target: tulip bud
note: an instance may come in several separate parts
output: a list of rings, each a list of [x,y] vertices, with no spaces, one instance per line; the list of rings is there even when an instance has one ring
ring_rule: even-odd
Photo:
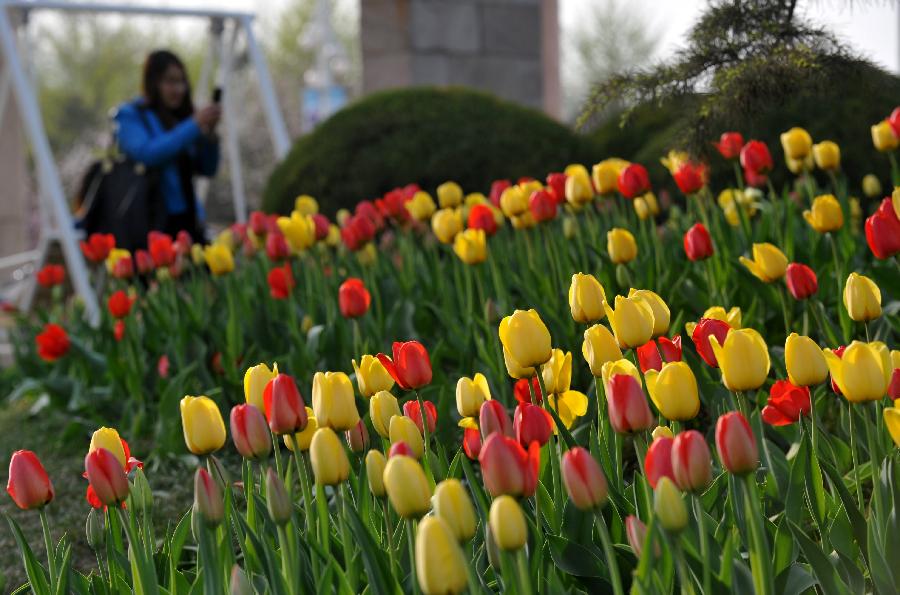
[[[636,558],[640,559],[646,538],[647,529],[646,525],[635,516],[629,514],[625,520],[626,538]],[[654,556],[659,558],[660,552],[658,542],[654,548]]]
[[[287,434],[283,436],[283,441],[285,445],[289,450],[294,451],[297,447],[301,452],[309,450],[312,439],[318,428],[318,423],[310,407],[305,407],[307,418],[307,422],[306,426],[302,431],[292,434]]]
[[[881,292],[878,286],[868,277],[852,272],[848,277],[845,285],[843,297],[845,306],[852,320],[859,322],[866,322],[880,317],[882,312],[881,303]]]
[[[822,351],[816,343],[808,337],[799,335],[792,332],[786,339],[785,348],[785,362],[789,378],[792,384],[799,386],[811,386],[824,382],[828,375],[828,368]]]
[[[369,436],[367,428],[363,420],[360,420],[355,427],[345,432],[345,438],[351,451],[355,453],[360,453],[364,451],[368,448],[369,440]]]
[[[882,196],[882,186],[878,177],[873,174],[868,174],[863,177],[861,185],[864,193],[867,198],[874,198]]]
[[[652,338],[655,329],[654,312],[648,302],[638,296],[624,297],[619,295],[615,297],[614,310],[607,301],[604,306],[615,337],[620,347],[636,348],[644,344]],[[668,316],[665,321],[665,326],[668,327]]]
[[[217,405],[210,398],[203,396],[198,397],[186,396],[180,401],[180,407],[184,436],[187,447],[194,455],[202,455],[209,454],[218,450],[224,445],[226,437],[225,426]]]
[[[418,527],[415,544],[416,576],[423,595],[456,595],[464,592],[468,585],[467,563],[462,550],[454,537],[452,529],[445,520],[438,516],[428,516],[421,521]]]
[[[869,343],[854,341],[840,354],[827,348],[824,353],[833,382],[837,385],[841,393],[852,403],[883,399],[891,382],[892,370],[891,357],[886,345],[877,342]]]
[[[896,406],[885,408],[883,412],[883,419],[889,434],[897,447],[900,448],[900,408]]]
[[[255,590],[247,577],[245,572],[238,564],[234,564],[232,568],[230,579],[230,595],[254,595]]]
[[[414,422],[420,432],[424,433],[424,426],[418,400],[410,400],[405,403],[403,407],[404,414]],[[428,401],[423,401],[423,406],[425,410],[428,424],[428,430],[429,434],[434,434],[436,428],[437,418],[437,413],[436,408],[432,402]]]
[[[282,480],[272,468],[268,468],[266,476],[266,503],[269,514],[275,524],[279,526],[283,526],[290,521],[293,511],[293,505],[290,497]]]
[[[582,348],[582,353],[589,366],[594,377],[600,377],[602,373],[602,368],[605,363],[622,359],[622,352],[613,334],[603,324],[596,324],[587,329],[584,334],[584,340]]]
[[[709,342],[722,372],[723,382],[730,391],[744,391],[757,389],[766,381],[770,368],[770,361],[768,349],[761,335],[753,329],[732,329],[727,334],[724,342],[720,344],[715,334],[709,337]]]
[[[479,417],[479,424],[482,438],[487,439],[492,433],[498,433],[510,437],[514,436],[512,423],[503,405],[497,401],[491,400],[484,402],[481,406]]]
[[[795,299],[802,300],[814,295],[818,289],[818,283],[816,273],[809,267],[800,263],[792,263],[788,265],[786,272],[786,282],[788,290]]]
[[[51,482],[42,464],[33,451],[23,450],[15,451],[10,459],[7,492],[20,509],[27,510],[41,508],[53,500],[55,493]]]
[[[681,490],[696,492],[701,492],[710,483],[712,476],[710,451],[704,438],[698,431],[689,430],[679,434],[673,441],[671,457],[674,480]]]
[[[667,477],[662,477],[656,487],[654,494],[654,512],[663,528],[667,531],[673,533],[678,533],[686,527],[688,522],[687,509],[681,494],[673,481]]]
[[[313,436],[310,448],[310,459],[317,485],[336,485],[344,481],[349,477],[350,467],[346,453],[336,433],[331,428],[320,427]]]
[[[565,197],[567,202],[571,205],[576,208],[589,203],[594,197],[594,191],[592,187],[590,178],[587,173],[586,169],[581,167],[570,170],[566,178],[565,189]]]
[[[116,429],[105,427],[101,427],[92,434],[89,450],[90,452],[99,448],[105,448],[114,454],[124,468],[127,464],[127,459],[122,439]]]
[[[548,442],[553,431],[553,420],[549,413],[539,406],[528,403],[519,403],[515,411],[513,424],[517,440],[525,449],[533,442],[537,442],[541,447]]]
[[[461,543],[467,542],[475,535],[476,521],[475,513],[471,499],[460,481],[452,478],[443,481],[437,485],[433,498],[433,506],[435,515],[445,520],[457,540]]]
[[[655,428],[651,433],[651,439],[655,440],[662,437],[674,438],[672,431],[669,427],[660,425]]]
[[[490,389],[485,376],[478,372],[473,378],[461,377],[456,385],[456,402],[457,410],[462,418],[479,416],[481,405],[486,401],[491,399]]]
[[[463,438],[463,449],[467,457],[471,460],[477,460],[480,454],[481,448],[481,435],[479,430],[474,428],[465,428]]]
[[[871,133],[874,147],[880,152],[890,152],[896,150],[900,144],[900,139],[894,131],[887,120],[883,120],[877,124],[871,126]]]
[[[606,300],[605,292],[602,286],[593,275],[588,274],[576,273],[572,277],[568,295],[569,304],[572,317],[577,322],[582,323],[598,321],[606,315],[602,305]]]
[[[546,362],[541,368],[541,372],[545,387],[548,394],[561,394],[569,390],[571,382],[572,370],[572,357],[570,352],[568,353],[560,349],[553,349],[551,359]]]
[[[695,223],[684,235],[683,242],[685,252],[689,260],[693,261],[704,260],[712,256],[714,252],[714,249],[711,237],[705,226],[701,223]]]
[[[254,406],[260,411],[265,411],[263,395],[266,386],[277,374],[277,365],[273,366],[275,371],[270,370],[265,363],[261,363],[249,368],[245,373],[243,382],[245,398],[246,402]]]
[[[644,470],[647,480],[651,487],[655,489],[659,481],[663,477],[668,477],[674,480],[674,473],[672,465],[672,448],[674,441],[671,436],[656,437],[648,449],[644,461]]]
[[[615,264],[627,264],[636,258],[638,249],[634,236],[628,230],[621,228],[614,228],[607,232],[607,250],[611,261]]]
[[[620,170],[617,182],[619,192],[626,198],[630,199],[643,194],[650,189],[649,175],[645,167],[636,163],[631,163]]]
[[[839,230],[843,225],[844,219],[840,204],[833,194],[817,196],[814,200],[811,209],[803,212],[803,217],[812,228],[819,233],[826,233]]]
[[[694,418],[699,411],[700,405],[698,386],[694,375],[687,363],[679,361],[664,364],[660,372],[648,369],[645,373],[645,380],[650,396],[660,413],[669,420],[678,421],[685,421]]]
[[[833,171],[839,169],[841,156],[839,146],[832,141],[828,140],[813,145],[812,149],[815,162],[818,168],[827,171]]]
[[[422,434],[412,420],[408,417],[401,415],[391,417],[389,437],[391,443],[404,442],[410,448],[412,455],[417,459],[421,459],[424,453],[424,442]]]
[[[320,427],[329,427],[336,431],[344,431],[349,430],[356,426],[360,419],[356,406],[353,388],[348,376],[342,372],[318,372],[314,375],[313,384],[313,409]]]
[[[452,242],[457,234],[463,230],[463,222],[460,210],[451,208],[445,208],[436,212],[431,220],[431,226],[435,236],[440,243],[447,244]]]
[[[421,465],[413,458],[406,456],[394,456],[389,458],[383,474],[384,487],[392,506],[400,518],[420,518],[430,509],[431,489]]]
[[[805,159],[812,149],[812,140],[810,134],[804,129],[799,127],[795,127],[782,134],[780,138],[786,157],[790,159],[799,160]]]
[[[401,440],[393,443],[390,447],[388,454],[388,459],[389,459],[395,456],[406,456],[410,457],[415,458],[413,451],[407,443]]]
[[[86,519],[85,530],[86,540],[90,548],[96,552],[102,549],[105,544],[105,532],[102,519],[97,509],[92,507],[89,512]]]
[[[134,472],[134,480],[131,486],[127,506],[136,512],[144,513],[148,513],[152,510],[153,502],[152,490],[142,469],[138,467]]]
[[[740,261],[751,273],[763,282],[768,283],[779,279],[785,275],[788,263],[786,256],[775,246],[769,243],[754,243],[752,247],[753,258],[751,259],[741,256]]]
[[[384,367],[404,390],[414,390],[430,384],[432,377],[432,369],[429,355],[427,350],[419,341],[409,341],[405,342],[394,342],[392,348],[392,358],[380,353],[376,356]]]
[[[527,368],[542,364],[548,361],[552,357],[551,338],[548,329],[535,310],[517,310],[511,315],[503,318],[499,326],[499,336],[505,352],[520,368]]]
[[[878,259],[886,259],[900,253],[900,192],[896,188],[892,198],[884,198],[876,211],[865,221],[865,233],[867,242],[874,256]]]
[[[383,477],[387,461],[381,452],[373,449],[368,452],[365,460],[367,477],[370,490],[373,496],[380,498],[385,497],[385,489]]]
[[[233,407],[230,416],[230,426],[232,438],[236,448],[243,458],[254,460],[263,460],[270,454],[272,446],[270,433],[264,414],[252,404],[243,404]]]
[[[468,265],[474,265],[485,261],[487,257],[487,232],[483,229],[475,229],[471,228],[462,231],[456,235],[453,241],[453,248],[454,252],[462,262]],[[488,207],[484,207],[487,211],[488,217],[493,217]],[[490,225],[496,226],[492,218]],[[476,208],[484,206],[479,204]]]
[[[344,318],[357,318],[363,316],[369,309],[371,302],[371,296],[364,283],[361,279],[355,278],[348,278],[343,282],[339,288],[338,299],[340,312]]]
[[[608,493],[607,482],[600,466],[587,450],[582,447],[574,447],[566,452],[563,456],[560,469],[565,487],[574,505],[580,510],[588,510],[601,507],[605,504]]]
[[[390,392],[383,390],[372,396],[369,402],[369,406],[370,418],[374,428],[379,435],[384,438],[389,437],[391,419],[395,416],[401,416],[401,411],[397,400]]]
[[[489,514],[489,521],[491,532],[498,547],[506,551],[515,551],[524,547],[527,541],[527,528],[523,511],[515,499],[507,495],[501,495],[494,500],[491,506]]]
[[[759,458],[755,438],[745,417],[739,412],[729,412],[719,417],[717,422],[715,438],[720,460],[724,468],[731,473],[741,475],[755,471],[759,464]]]
[[[611,158],[602,161],[594,165],[592,171],[593,182],[599,194],[609,194],[618,191],[618,177],[622,170],[630,164],[626,161],[615,158]]]
[[[195,492],[194,506],[205,522],[210,527],[215,527],[219,525],[224,517],[224,504],[221,492],[217,484],[206,470],[202,468],[198,468],[195,474],[194,488]]]
[[[393,387],[394,383],[393,379],[377,357],[370,355],[363,355],[358,365],[355,359],[352,362],[355,372],[357,384],[360,392],[364,397],[370,397],[382,391],[388,391]]]
[[[108,506],[117,505],[126,500],[130,493],[130,487],[123,467],[114,454],[104,448],[99,448],[93,452],[89,452],[85,459],[85,468],[89,482],[100,502]]]
[[[611,427],[618,433],[631,433],[650,429],[654,424],[655,420],[648,406],[639,382],[634,377],[624,374],[616,374],[610,378],[607,388],[607,402]]]
[[[496,431],[486,438],[479,455],[483,479],[487,491],[494,497],[503,494],[509,494],[515,496],[529,497],[533,495],[537,486],[540,448],[536,442],[531,443],[527,452],[518,442]]]

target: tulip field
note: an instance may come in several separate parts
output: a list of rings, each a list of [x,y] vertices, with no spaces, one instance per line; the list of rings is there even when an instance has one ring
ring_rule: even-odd
[[[58,504],[40,452],[10,452],[8,491],[18,510],[6,515],[28,581],[14,592],[99,594],[532,593],[859,593],[896,594],[900,582],[900,334],[900,108],[870,131],[881,157],[862,184],[841,174],[839,145],[792,127],[775,147],[726,131],[707,163],[676,150],[645,166],[614,158],[472,190],[450,181],[434,189],[410,184],[327,219],[313,197],[301,196],[287,217],[253,212],[247,224],[234,224],[206,246],[152,232],[146,250],[121,251],[111,236],[92,235],[81,244],[105,307],[99,327],[89,326],[77,300],[65,297],[66,271],[50,264],[37,274],[44,306],[16,319],[16,387],[9,401],[39,398],[74,420],[82,449],[85,526],[54,540],[49,514]],[[164,519],[153,506],[164,486],[153,470],[179,464],[195,495],[178,516]],[[73,565],[73,544],[87,542],[97,562]],[[667,168],[672,188],[651,188],[648,169]],[[729,187],[710,188],[711,168],[729,173]],[[40,515],[43,533],[19,528],[28,515]],[[776,189],[769,175],[783,169],[789,182]]]

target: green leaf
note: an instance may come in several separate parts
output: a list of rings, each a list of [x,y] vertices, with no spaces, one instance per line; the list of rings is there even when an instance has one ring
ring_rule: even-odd
[[[606,565],[602,560],[602,553],[595,548],[589,548],[557,535],[547,535],[547,540],[550,546],[550,551],[556,565],[565,572],[576,576],[606,578],[608,574],[605,570]]]
[[[12,517],[4,513],[10,526],[12,532],[23,559],[30,586],[36,595],[50,595],[50,588],[46,571],[36,558],[21,530],[18,524],[14,521]]]
[[[864,556],[867,556],[867,537],[866,530],[867,524],[865,519],[856,506],[856,502],[847,489],[841,477],[833,467],[824,462],[821,466],[826,475],[833,490],[836,491],[850,522],[856,544],[859,546]]]
[[[775,591],[781,595],[800,595],[806,592],[817,583],[816,579],[802,566],[798,564],[793,564],[777,576],[775,583]]]
[[[816,543],[810,540],[797,524],[788,518],[787,522],[789,527],[812,570],[815,577],[822,590],[829,594],[849,594],[850,590],[843,581],[835,568]]]
[[[356,512],[350,507],[346,507],[347,518],[352,532],[356,541],[355,545],[361,553],[371,591],[377,595],[391,595],[398,592],[400,588],[389,568],[385,566],[382,548],[377,545],[372,537],[363,525]]]

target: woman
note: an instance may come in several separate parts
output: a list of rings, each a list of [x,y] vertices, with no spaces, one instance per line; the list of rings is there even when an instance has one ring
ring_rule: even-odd
[[[194,190],[193,175],[213,176],[218,166],[219,150],[215,129],[221,117],[221,108],[214,103],[194,112],[186,70],[180,59],[170,51],[158,50],[148,55],[143,68],[142,88],[143,96],[120,106],[115,116],[118,147],[129,158],[157,171],[159,193],[165,212],[163,231],[174,237],[181,230],[187,231],[195,241],[203,241],[205,237],[202,208],[198,203]]]

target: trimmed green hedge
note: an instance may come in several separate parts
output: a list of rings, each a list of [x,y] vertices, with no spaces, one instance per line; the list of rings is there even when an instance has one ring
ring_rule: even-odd
[[[488,94],[461,88],[413,88],[376,93],[352,104],[323,123],[313,132],[298,139],[287,157],[271,174],[264,193],[263,208],[271,212],[289,212],[296,196],[303,193],[315,196],[326,214],[332,214],[342,207],[352,208],[359,200],[376,198],[392,188],[415,182],[431,192],[444,181],[455,180],[467,191],[487,192],[493,179],[533,176],[542,179],[550,171],[560,171],[569,163],[578,162],[590,165],[603,157],[592,139],[577,133],[537,111],[502,100]]]

